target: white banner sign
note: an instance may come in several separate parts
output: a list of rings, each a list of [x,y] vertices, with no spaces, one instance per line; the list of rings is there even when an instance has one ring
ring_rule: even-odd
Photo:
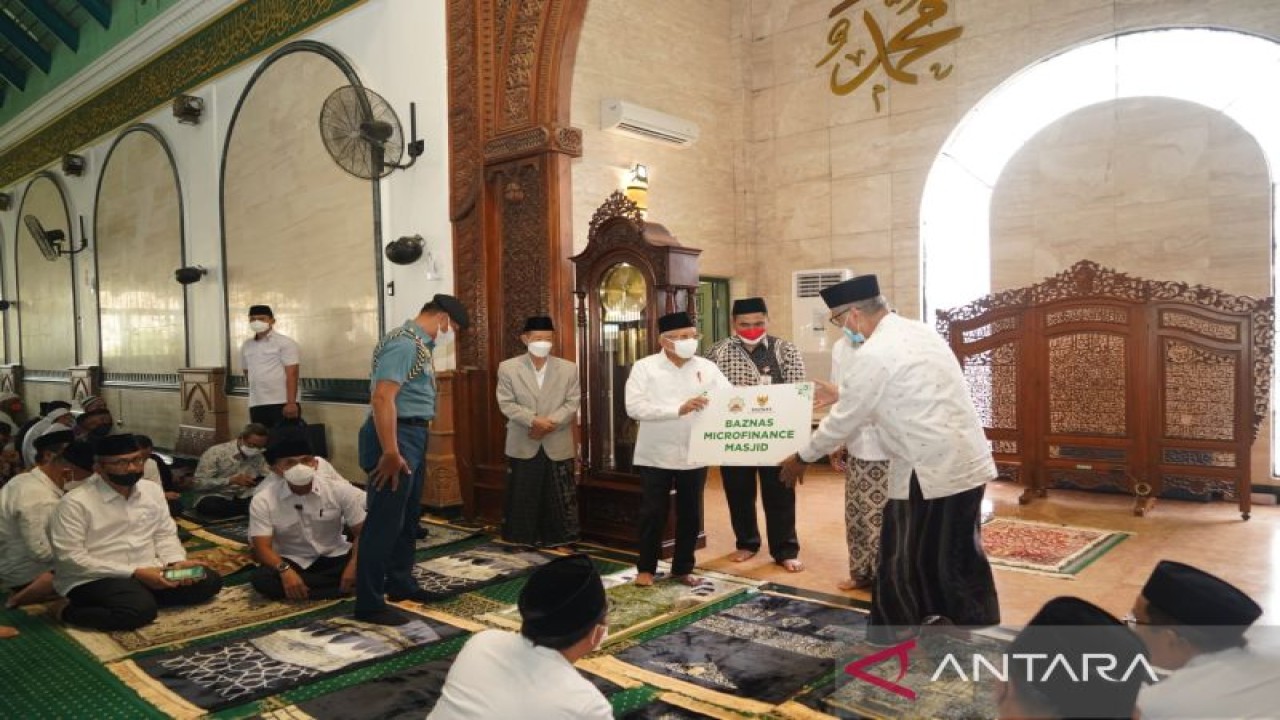
[[[775,465],[804,446],[810,437],[813,408],[813,383],[766,385],[713,390],[708,392],[708,406],[696,414],[690,438],[688,460],[699,465],[710,466],[748,466]]]

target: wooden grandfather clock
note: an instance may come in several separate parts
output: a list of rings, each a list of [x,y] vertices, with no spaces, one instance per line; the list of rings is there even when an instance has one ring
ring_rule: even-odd
[[[657,321],[664,314],[685,310],[695,317],[699,249],[684,247],[660,224],[645,221],[637,205],[617,191],[592,216],[586,249],[574,258],[579,367],[584,395],[581,416],[584,468],[578,491],[582,539],[614,547],[635,549],[638,538],[638,521],[642,495],[639,475],[632,464],[638,427],[625,411],[625,385],[636,360],[659,351]],[[670,556],[674,534],[674,515],[668,518],[662,556]],[[705,537],[700,531],[698,547],[705,545]]]

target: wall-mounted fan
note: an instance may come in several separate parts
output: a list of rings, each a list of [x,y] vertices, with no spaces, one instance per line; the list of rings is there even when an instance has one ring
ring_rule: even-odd
[[[55,261],[62,255],[73,255],[85,249],[88,245],[88,241],[84,231],[84,220],[82,216],[79,218],[81,239],[80,246],[75,249],[64,248],[63,245],[67,240],[65,233],[60,230],[46,230],[38,218],[28,213],[23,220],[30,234],[42,253],[46,260]]]
[[[322,107],[319,122],[322,137],[326,148],[336,163],[351,175],[364,179],[376,179],[384,177],[396,169],[405,169],[411,166],[424,151],[425,143],[416,135],[416,106],[410,103],[411,139],[407,147],[408,163],[399,164],[406,151],[401,125],[394,110],[383,97],[365,88],[349,85],[338,88],[327,97]]]

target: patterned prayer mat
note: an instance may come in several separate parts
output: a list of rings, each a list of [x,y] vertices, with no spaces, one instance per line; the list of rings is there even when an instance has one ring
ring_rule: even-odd
[[[525,550],[495,543],[486,543],[416,563],[413,570],[414,577],[422,588],[430,592],[457,594],[526,574],[556,556],[540,551]]]
[[[427,537],[417,541],[416,549],[421,550],[433,548],[470,538],[481,534],[481,530],[463,528],[443,523],[423,520],[421,524],[428,532]]]
[[[665,622],[696,608],[747,590],[748,585],[723,579],[715,579],[698,575],[698,584],[692,587],[670,579],[661,580],[649,587],[634,586],[636,571],[632,568],[603,576],[609,606],[609,640],[614,641],[649,627]],[[501,611],[480,616],[478,620],[499,627],[518,630],[521,624],[518,608],[509,607]]]
[[[424,647],[461,634],[463,630],[419,615],[405,625],[391,627],[366,624],[344,615],[305,620],[259,634],[114,663],[108,666],[119,678],[162,711],[176,717],[196,717],[206,712],[256,700],[412,649]]]
[[[194,640],[234,629],[285,618],[336,604],[338,600],[302,602],[281,602],[266,599],[246,584],[225,587],[213,601],[199,605],[161,609],[155,622],[135,630],[106,633],[67,627],[66,633],[97,658],[105,662],[122,658],[134,653],[174,643]]]
[[[249,520],[247,516],[207,523],[190,529],[194,536],[203,538],[222,546],[237,548],[247,548],[249,544],[248,530]]]
[[[338,691],[300,702],[282,710],[263,714],[264,720],[297,720],[335,718],[360,718],[364,720],[419,720],[429,713],[439,698],[454,656],[433,660],[406,670],[376,678]]]
[[[225,578],[255,563],[248,550],[243,548],[217,547],[188,553],[186,559],[203,563]]]
[[[610,657],[591,658],[582,662],[584,669],[608,677],[621,675],[676,692],[693,699],[742,712],[767,713],[834,669],[837,658],[846,656],[848,649],[863,638],[866,615],[857,611],[785,596],[761,593],[670,631],[654,630],[655,636],[641,635],[642,640]]]
[[[997,517],[982,527],[983,546],[993,566],[1000,568],[1069,579],[1128,537],[1130,533],[1033,522],[1009,518]]]

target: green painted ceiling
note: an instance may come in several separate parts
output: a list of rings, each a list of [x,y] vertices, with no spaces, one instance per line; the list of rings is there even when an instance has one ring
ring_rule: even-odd
[[[0,127],[169,8],[180,2],[189,3],[202,0],[0,0]]]

